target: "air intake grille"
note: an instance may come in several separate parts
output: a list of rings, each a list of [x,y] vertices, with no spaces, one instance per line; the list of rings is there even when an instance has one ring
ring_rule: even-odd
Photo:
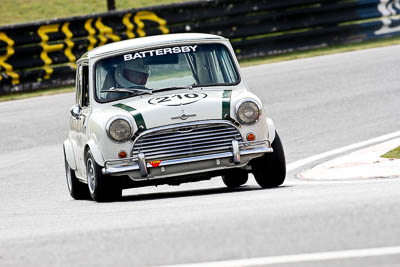
[[[224,152],[232,150],[232,141],[236,140],[241,143],[242,138],[238,130],[233,125],[226,123],[217,123],[213,124],[201,124],[187,125],[174,128],[164,129],[157,131],[151,131],[142,135],[135,141],[132,153],[132,157],[140,153],[144,153],[146,159],[161,159],[177,158]]]

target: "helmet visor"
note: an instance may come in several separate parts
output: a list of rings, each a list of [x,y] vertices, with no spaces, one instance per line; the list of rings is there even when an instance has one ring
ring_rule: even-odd
[[[124,69],[122,74],[124,78],[133,83],[139,85],[144,85],[148,82],[147,81],[149,74],[133,70]]]

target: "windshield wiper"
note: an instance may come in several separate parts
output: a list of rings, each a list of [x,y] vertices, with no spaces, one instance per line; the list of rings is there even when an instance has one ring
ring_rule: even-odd
[[[107,90],[103,90],[100,92],[117,93],[125,93],[136,94],[138,91],[147,94],[152,94],[152,89],[136,88],[137,87],[125,88],[117,88],[111,87],[111,88]]]
[[[154,89],[151,91],[155,92],[166,91],[170,90],[187,89],[191,90],[192,89],[196,87],[201,87],[198,85],[192,84],[194,85],[183,86],[167,87],[158,89]]]

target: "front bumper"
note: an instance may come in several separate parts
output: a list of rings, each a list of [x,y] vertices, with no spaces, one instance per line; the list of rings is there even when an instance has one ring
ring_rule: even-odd
[[[138,157],[122,159],[110,160],[105,161],[105,165],[102,170],[103,174],[117,176],[128,175],[133,181],[141,181],[151,179],[155,179],[171,177],[218,170],[246,166],[251,159],[261,156],[266,153],[271,153],[273,150],[268,140],[252,142],[242,142],[232,141],[232,150],[224,152],[182,158],[161,160],[157,161],[151,161],[147,162],[143,154],[139,154]]]

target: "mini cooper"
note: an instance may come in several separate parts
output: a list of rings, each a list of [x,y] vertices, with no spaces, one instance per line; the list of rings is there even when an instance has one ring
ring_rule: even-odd
[[[73,199],[92,199],[96,201],[115,201],[122,197],[122,189],[166,184],[173,185],[210,179],[219,176],[227,187],[234,188],[246,184],[249,173],[253,174],[257,183],[263,188],[276,187],[284,182],[286,171],[284,151],[272,120],[266,116],[261,100],[249,90],[240,72],[239,65],[229,40],[215,35],[186,33],[146,37],[108,44],[87,52],[77,62],[75,105],[70,109],[69,134],[63,145],[68,189]]]

